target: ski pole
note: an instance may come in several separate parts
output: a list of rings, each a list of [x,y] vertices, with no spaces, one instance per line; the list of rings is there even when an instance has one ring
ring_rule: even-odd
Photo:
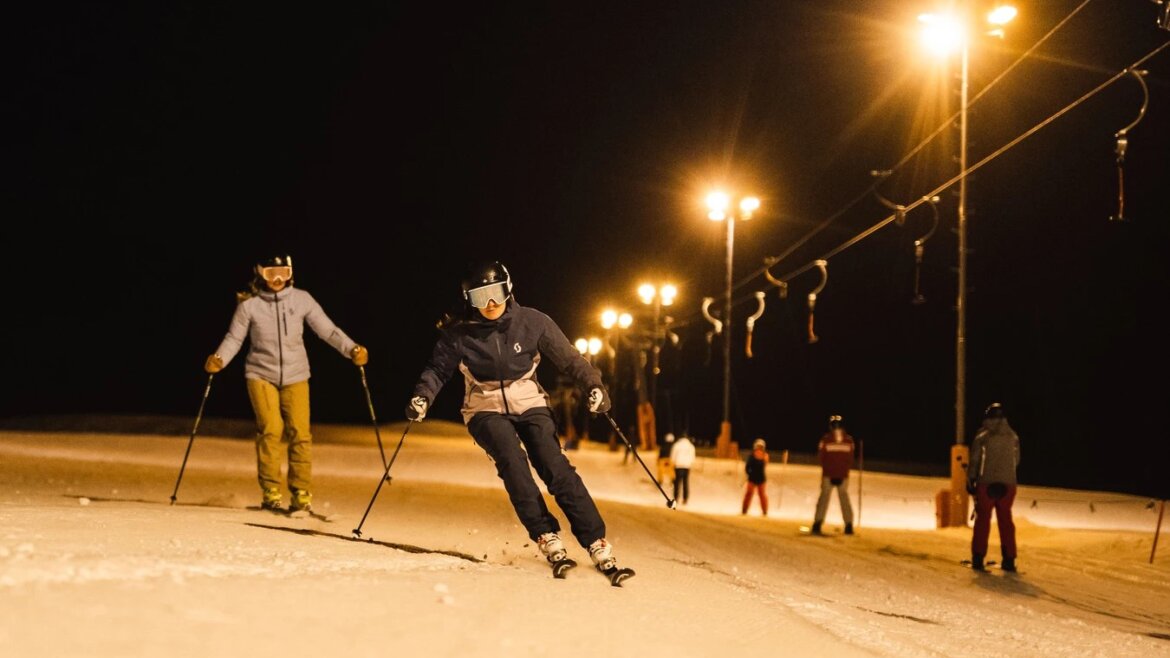
[[[214,376],[214,372],[209,375],[198,411],[190,436],[189,440],[175,486],[174,490],[170,498],[170,504],[174,505],[177,498],[177,494],[194,439],[203,414],[205,404],[208,398],[212,380]]]
[[[381,489],[383,484],[391,479],[389,473],[410,428],[414,421],[409,421],[391,458],[386,466],[383,478],[381,478],[357,528],[352,531],[356,538],[362,536],[361,529]]]
[[[378,445],[383,465],[387,467],[387,463],[382,441],[380,437],[380,433],[365,372],[364,365],[359,367],[363,389]]]
[[[603,414],[617,434],[626,445],[628,450],[634,455],[645,471],[648,476],[665,498],[667,507],[673,509],[675,508],[675,501],[669,497],[640,456],[608,412]]]
[[[1165,509],[1166,500],[1162,500],[1159,509],[1158,520],[1153,540],[1149,563],[1153,565],[1155,557],[1157,545]]]

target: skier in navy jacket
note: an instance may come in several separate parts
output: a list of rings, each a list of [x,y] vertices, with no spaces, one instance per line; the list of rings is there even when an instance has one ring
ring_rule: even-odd
[[[596,567],[603,571],[616,567],[604,521],[575,467],[570,463],[557,438],[556,423],[547,394],[536,379],[536,370],[544,357],[586,391],[589,412],[606,414],[612,405],[598,370],[583,358],[549,316],[537,310],[519,305],[512,294],[511,277],[503,264],[495,261],[471,265],[463,282],[464,312],[462,318],[446,318],[440,325],[441,335],[415,386],[405,414],[412,421],[422,421],[436,396],[457,370],[464,376],[463,420],[473,438],[494,463],[519,520],[551,564],[567,558],[557,518],[551,514],[531,472],[535,470],[567,518],[576,541],[587,550]]]

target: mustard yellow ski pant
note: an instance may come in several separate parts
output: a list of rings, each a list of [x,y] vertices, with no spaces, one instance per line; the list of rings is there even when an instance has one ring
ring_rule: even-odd
[[[281,387],[262,380],[246,379],[247,389],[257,423],[256,449],[259,484],[262,490],[282,487],[282,467],[287,453],[287,476],[289,490],[311,490],[311,448],[309,382],[305,381]]]

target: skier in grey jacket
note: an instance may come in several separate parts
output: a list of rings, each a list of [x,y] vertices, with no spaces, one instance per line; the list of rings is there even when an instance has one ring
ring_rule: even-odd
[[[535,377],[542,358],[548,358],[557,369],[570,376],[587,394],[588,409],[594,413],[607,413],[612,405],[598,370],[584,359],[550,317],[535,309],[519,306],[512,294],[512,282],[506,268],[497,261],[471,265],[462,285],[465,307],[460,318],[447,318],[440,326],[441,333],[430,358],[419,377],[405,415],[412,421],[422,421],[438,393],[457,370],[464,378],[462,418],[474,440],[492,460],[519,519],[548,561],[554,564],[567,557],[557,518],[551,514],[531,472],[535,470],[569,521],[573,535],[601,571],[617,567],[606,537],[606,526],[588,490],[557,439],[556,422],[550,408],[549,397]]]
[[[1020,460],[1019,438],[1008,422],[1002,404],[996,402],[986,407],[984,420],[972,443],[967,473],[968,479],[968,492],[975,496],[975,521],[971,545],[973,568],[983,569],[989,539],[991,514],[994,509],[997,522],[1003,560],[1001,566],[1004,570],[1016,571],[1017,550],[1012,508],[1017,488],[1017,470]]]
[[[237,294],[238,302],[227,332],[217,350],[205,361],[205,371],[213,374],[223,369],[239,352],[245,340],[249,341],[244,374],[258,429],[256,441],[258,478],[262,493],[261,508],[283,511],[281,486],[282,442],[287,442],[288,486],[292,495],[290,511],[311,510],[311,443],[309,390],[310,366],[303,337],[305,324],[323,340],[359,367],[368,362],[368,351],[355,342],[333,323],[309,292],[293,287],[292,257],[283,254],[262,261],[255,266],[255,276],[248,291]]]

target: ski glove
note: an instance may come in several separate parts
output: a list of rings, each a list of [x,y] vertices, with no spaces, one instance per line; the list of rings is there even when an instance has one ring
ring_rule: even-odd
[[[218,354],[213,354],[208,356],[205,362],[204,367],[205,371],[210,374],[214,374],[222,370],[224,366],[222,359]]]
[[[364,347],[360,345],[356,345],[352,350],[351,355],[351,359],[355,366],[364,366],[368,361],[368,350]]]
[[[590,412],[595,414],[608,412],[612,406],[610,397],[603,387],[594,387],[589,391],[588,400],[588,408]]]
[[[420,396],[415,396],[410,401],[406,407],[405,414],[408,420],[415,422],[420,422],[425,418],[429,405],[427,398]]]

